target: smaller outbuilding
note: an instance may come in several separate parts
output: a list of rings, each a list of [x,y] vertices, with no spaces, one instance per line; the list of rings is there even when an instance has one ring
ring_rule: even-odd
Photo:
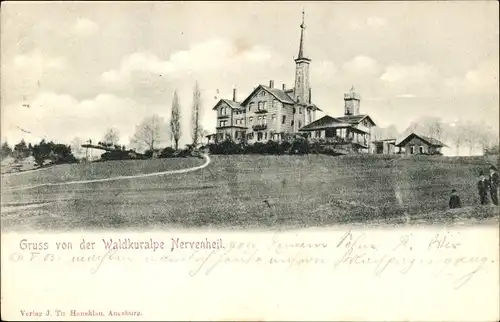
[[[377,140],[372,142],[372,153],[375,154],[383,154],[385,155],[396,154],[396,139],[385,139],[383,140]]]
[[[421,135],[417,135],[416,133],[411,133],[405,138],[395,145],[399,148],[400,153],[408,155],[421,154],[433,155],[437,154],[441,154],[441,149],[447,146],[437,139]]]

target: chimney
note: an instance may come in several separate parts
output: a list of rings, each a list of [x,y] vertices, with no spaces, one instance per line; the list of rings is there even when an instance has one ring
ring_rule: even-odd
[[[283,82],[282,86],[282,90],[285,91],[286,90],[286,86]]]
[[[269,85],[270,88],[274,88],[274,80],[270,80]]]
[[[233,101],[236,102],[236,95],[237,91],[236,88],[233,88]]]

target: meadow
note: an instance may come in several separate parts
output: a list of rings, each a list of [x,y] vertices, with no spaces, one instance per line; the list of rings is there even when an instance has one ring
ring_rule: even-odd
[[[381,222],[396,224],[408,224],[424,218],[431,223],[448,223],[460,217],[487,218],[498,215],[498,208],[478,205],[476,182],[480,170],[487,172],[489,164],[498,161],[477,157],[448,158],[426,156],[404,157],[366,155],[333,157],[325,155],[231,155],[211,155],[212,162],[205,168],[190,173],[63,186],[49,186],[17,191],[9,191],[4,189],[41,183],[99,178],[179,169],[201,165],[204,161],[197,158],[181,158],[127,161],[111,161],[88,164],[60,165],[42,171],[2,177],[2,229],[32,229],[57,230],[125,228],[130,229],[195,227],[230,228],[302,227]],[[464,209],[456,211],[447,211],[450,192],[454,188],[459,192]]]

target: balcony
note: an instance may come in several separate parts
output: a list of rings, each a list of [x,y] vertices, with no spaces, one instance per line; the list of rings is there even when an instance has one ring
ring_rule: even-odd
[[[261,109],[254,112],[256,114],[261,114],[268,113],[268,110],[266,109]]]
[[[229,117],[231,116],[229,115],[218,115],[218,119],[230,118]]]
[[[256,124],[258,125],[253,125],[253,127],[252,127],[254,131],[264,130],[267,129],[267,124]]]

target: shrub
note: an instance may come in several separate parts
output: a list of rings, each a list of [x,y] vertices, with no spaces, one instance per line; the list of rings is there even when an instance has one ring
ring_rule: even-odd
[[[174,148],[170,147],[167,147],[160,151],[159,158],[166,158],[173,157],[176,151]]]
[[[43,139],[39,144],[32,146],[32,152],[35,162],[38,166],[42,166],[47,158],[54,164],[73,163],[79,162],[78,161],[71,151],[71,147],[63,144],[56,144],[53,142],[46,142]]]
[[[240,154],[244,152],[244,148],[243,144],[234,142],[233,140],[229,139],[228,139],[219,143],[213,144],[208,145],[208,148],[211,154]]]
[[[16,160],[22,160],[26,158],[30,155],[30,150],[27,145],[23,138],[20,142],[21,143],[16,144],[14,147],[13,155]]]
[[[291,145],[290,154],[298,154],[298,155],[311,153],[310,152],[310,147],[309,143],[305,138],[301,138],[297,137],[293,141]]]
[[[270,140],[265,144],[264,149],[264,153],[271,154],[281,154],[281,150],[280,145],[279,143],[275,141]]]
[[[11,155],[12,151],[11,147],[9,146],[7,142],[4,142],[1,147],[0,152],[0,158],[4,158]]]
[[[145,151],[143,155],[145,156],[143,157],[149,158],[153,158],[153,156],[158,156],[160,154],[160,150],[156,149],[152,150],[149,149]]]

